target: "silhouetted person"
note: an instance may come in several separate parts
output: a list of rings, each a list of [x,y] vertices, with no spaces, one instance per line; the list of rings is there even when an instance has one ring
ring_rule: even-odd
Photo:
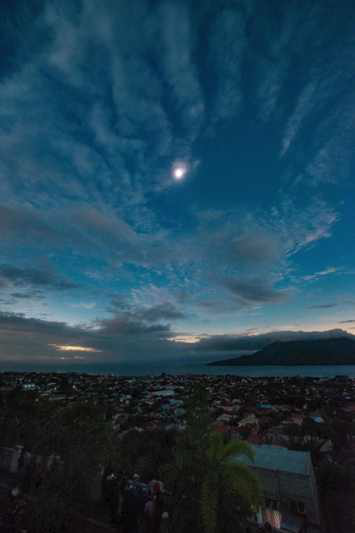
[[[44,480],[46,475],[46,467],[42,459],[39,459],[35,464],[34,477],[35,489],[39,489],[43,483]]]
[[[138,533],[138,521],[139,515],[137,511],[137,501],[135,493],[131,485],[128,485],[125,489],[123,495],[121,523],[122,527],[122,533]]]
[[[20,473],[23,472],[25,465],[25,458],[26,452],[24,447],[23,446],[20,455],[18,459],[18,470]]]
[[[27,493],[30,492],[34,485],[35,481],[35,475],[36,465],[35,460],[32,456],[31,458],[25,469],[24,475],[23,478],[22,488],[23,492]]]
[[[156,482],[153,486],[152,495],[150,499],[145,506],[145,533],[159,533],[160,531],[163,509],[163,502],[159,482]]]
[[[118,514],[119,496],[119,485],[117,477],[113,471],[107,473],[104,479],[103,488],[103,493],[104,499],[108,507],[110,515],[110,519],[112,523],[117,523]]]

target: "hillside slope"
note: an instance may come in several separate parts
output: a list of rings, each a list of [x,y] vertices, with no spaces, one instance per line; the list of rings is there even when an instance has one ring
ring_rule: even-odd
[[[275,342],[267,346],[261,350],[251,355],[246,355],[236,358],[211,362],[208,366],[241,365],[344,365],[355,364],[355,341],[344,337],[345,338],[338,338],[279,342]]]

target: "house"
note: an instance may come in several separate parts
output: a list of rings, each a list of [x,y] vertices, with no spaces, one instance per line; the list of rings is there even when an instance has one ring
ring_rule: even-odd
[[[258,425],[258,420],[255,414],[250,414],[239,421],[238,426],[240,427],[252,425]]]
[[[241,459],[239,455],[233,460],[242,462],[249,465],[257,475],[260,481],[265,500],[265,506],[258,515],[260,523],[272,520],[275,529],[286,532],[299,532],[306,517],[309,524],[307,532],[312,533],[320,530],[320,520],[317,487],[311,457],[309,452],[289,450],[283,447],[270,445],[251,445],[255,455],[253,462],[247,458]]]

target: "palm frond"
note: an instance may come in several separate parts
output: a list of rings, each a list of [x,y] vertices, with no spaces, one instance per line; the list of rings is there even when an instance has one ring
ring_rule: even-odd
[[[232,440],[224,445],[221,459],[224,460],[230,459],[234,456],[244,456],[248,458],[252,461],[254,461],[254,453],[251,447],[247,442],[239,440]]]
[[[224,476],[226,486],[234,493],[242,499],[253,505],[260,503],[262,499],[262,493],[259,480],[257,476],[248,466],[241,463],[234,463],[236,464],[229,465],[224,468],[223,476]]]

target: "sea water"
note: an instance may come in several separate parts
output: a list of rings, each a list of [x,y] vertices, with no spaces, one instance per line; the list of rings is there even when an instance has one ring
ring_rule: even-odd
[[[18,364],[0,364],[0,371],[8,371],[67,372],[78,372],[94,374],[111,374],[119,376],[157,376],[163,373],[174,375],[186,375],[190,374],[199,375],[231,375],[255,377],[271,377],[276,376],[280,377],[303,376],[329,378],[336,376],[342,376],[355,377],[355,365],[317,365],[307,366],[303,365],[293,366],[208,366],[206,361],[190,361],[166,360],[164,361],[142,361],[115,363],[75,364],[54,364],[48,365]]]

